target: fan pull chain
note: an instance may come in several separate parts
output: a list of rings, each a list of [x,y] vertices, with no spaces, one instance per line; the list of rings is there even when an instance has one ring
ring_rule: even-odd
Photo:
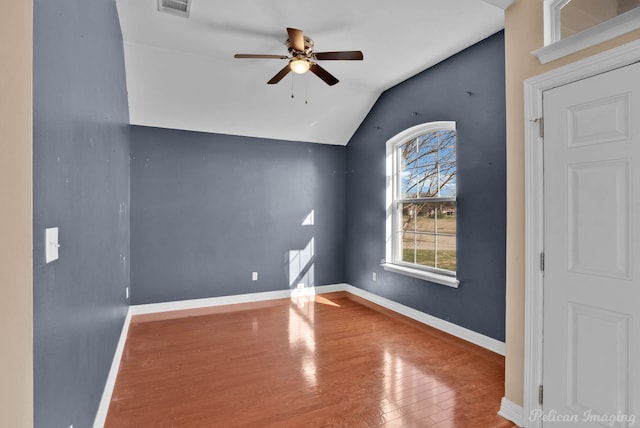
[[[309,82],[308,78],[308,74],[307,72],[307,76],[304,77],[305,93],[305,104],[308,104],[308,100],[309,86],[308,82]],[[292,73],[291,78],[291,99],[295,98],[294,93],[294,76]]]

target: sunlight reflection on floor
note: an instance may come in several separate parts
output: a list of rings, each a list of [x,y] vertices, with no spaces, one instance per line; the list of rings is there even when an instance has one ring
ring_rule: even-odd
[[[300,371],[303,375],[308,386],[315,387],[317,383],[315,355],[316,349],[316,344],[314,328],[315,316],[315,308],[313,300],[313,294],[309,294],[307,291],[314,293],[312,289],[302,287],[298,287],[293,291],[291,299],[291,304],[289,308],[289,321],[288,326],[289,346],[292,353],[300,356]]]

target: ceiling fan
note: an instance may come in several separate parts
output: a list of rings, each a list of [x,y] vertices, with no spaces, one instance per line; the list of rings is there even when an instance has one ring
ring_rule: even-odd
[[[286,43],[290,56],[280,55],[258,54],[235,54],[233,58],[272,59],[285,59],[289,60],[288,64],[267,82],[269,84],[276,84],[281,80],[291,71],[298,74],[302,74],[308,71],[312,72],[330,86],[334,85],[340,81],[314,61],[325,60],[363,60],[363,55],[361,51],[314,52],[313,51],[314,43],[312,39],[304,35],[302,30],[291,28],[287,28],[287,32],[289,37]]]

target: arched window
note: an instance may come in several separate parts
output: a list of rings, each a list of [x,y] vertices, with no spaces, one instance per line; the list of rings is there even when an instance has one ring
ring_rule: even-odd
[[[456,186],[457,177],[456,156],[456,135],[455,122],[431,122],[412,127],[396,135],[387,142],[387,244],[386,259],[383,265],[385,269],[447,285],[457,287],[456,273],[457,261],[456,240],[457,220]]]

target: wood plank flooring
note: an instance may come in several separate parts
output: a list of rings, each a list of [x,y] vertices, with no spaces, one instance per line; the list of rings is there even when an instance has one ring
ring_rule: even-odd
[[[516,426],[497,415],[504,385],[504,358],[498,355],[396,314],[347,293],[333,293],[318,296],[137,316],[133,316],[106,422],[107,428],[148,427],[421,427],[507,428]]]

